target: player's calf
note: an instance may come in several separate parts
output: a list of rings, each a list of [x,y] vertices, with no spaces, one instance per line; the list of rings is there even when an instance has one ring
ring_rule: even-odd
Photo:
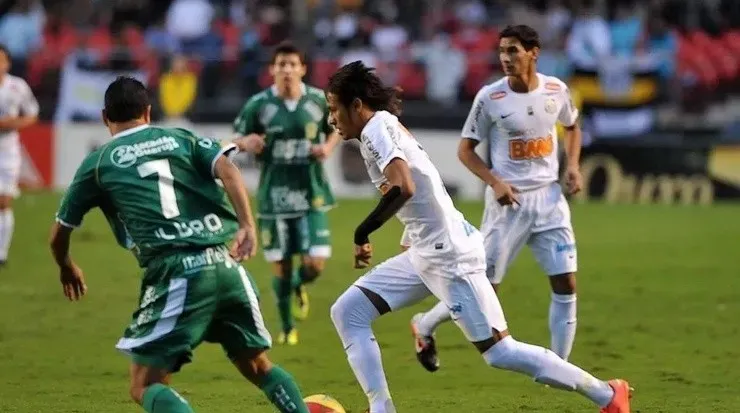
[[[572,350],[575,338],[577,326],[577,307],[576,284],[576,277],[575,273],[566,273],[549,277],[552,291],[551,301],[549,311],[549,326],[551,334],[551,349],[560,357],[567,360]]]
[[[292,311],[292,300],[293,294],[296,284],[292,272],[292,263],[290,259],[285,259],[274,264],[274,275],[272,286],[277,302],[278,312],[281,322],[281,331],[277,340],[279,344],[284,344],[292,334],[297,339],[296,333],[290,333],[295,329]],[[297,344],[297,340],[292,340],[291,344]]]
[[[249,381],[261,389],[276,408],[282,413],[309,413],[308,409],[304,402],[298,385],[289,373],[271,362],[268,357],[266,351],[261,350],[245,351],[245,352],[233,358],[233,362],[241,374]]]
[[[14,227],[14,217],[12,209],[12,197],[5,195],[0,195],[0,265],[5,264],[12,238]]]
[[[130,397],[148,413],[192,413],[193,410],[185,399],[173,389],[166,385],[169,383],[170,373],[167,369],[158,368],[136,364],[132,364],[130,371],[131,380],[130,391]]]
[[[350,286],[337,300],[332,306],[330,312],[331,318],[345,350],[349,363],[369,401],[371,412],[395,413],[395,408],[392,401],[382,364],[380,349],[371,328],[372,322],[381,315],[390,311],[390,307],[382,297],[368,290],[355,286]]]

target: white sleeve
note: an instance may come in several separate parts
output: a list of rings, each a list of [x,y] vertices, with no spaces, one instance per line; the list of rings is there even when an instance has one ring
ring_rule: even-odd
[[[566,85],[562,84],[563,90],[563,97],[564,103],[558,116],[558,120],[566,127],[570,127],[574,125],[578,119],[579,111],[573,103],[570,91]]]
[[[400,137],[399,127],[384,120],[381,120],[366,131],[361,136],[361,142],[368,149],[381,173],[383,172],[388,165],[393,159],[398,158],[407,161],[406,156],[400,148],[398,144]]]
[[[20,92],[22,96],[21,103],[21,111],[24,116],[38,116],[39,112],[39,106],[38,102],[33,93],[29,85],[24,81],[20,79]]]
[[[475,98],[462,130],[461,138],[468,138],[483,142],[489,135],[490,130],[493,124],[487,109],[486,104],[490,99],[485,88],[479,91]]]

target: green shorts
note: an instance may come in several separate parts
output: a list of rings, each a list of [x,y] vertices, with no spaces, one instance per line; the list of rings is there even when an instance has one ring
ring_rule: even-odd
[[[271,262],[277,262],[295,255],[307,255],[318,258],[330,258],[331,251],[330,231],[326,212],[316,211],[309,211],[304,215],[288,218],[259,218],[259,224],[262,246],[266,261]]]
[[[191,361],[193,350],[203,341],[219,343],[231,359],[245,350],[269,349],[271,345],[271,338],[265,326],[258,302],[258,292],[250,276],[244,268],[230,258],[226,247],[218,246],[175,253],[153,260],[144,272],[138,308],[133,315],[133,320],[115,347],[132,356],[134,362],[138,364],[167,369],[171,372],[177,372],[182,365]]]

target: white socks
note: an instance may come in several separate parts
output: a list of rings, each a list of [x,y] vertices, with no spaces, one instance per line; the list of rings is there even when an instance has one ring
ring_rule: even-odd
[[[417,323],[417,327],[422,335],[430,337],[439,325],[447,321],[451,320],[451,315],[448,307],[440,300],[435,306],[428,311],[422,314]]]
[[[359,288],[352,286],[340,296],[331,308],[331,318],[343,344],[350,365],[369,401],[371,413],[396,413],[388,387],[382,364],[380,349],[371,328],[371,324],[379,315],[377,309]]]
[[[564,360],[567,360],[572,350],[576,332],[577,317],[576,294],[563,295],[552,293],[549,314],[549,326],[551,333],[551,350]]]
[[[14,227],[14,216],[11,208],[0,210],[0,261],[7,260],[8,251],[10,246]]]
[[[556,388],[577,392],[584,395],[599,406],[604,407],[610,403],[614,395],[614,391],[608,383],[597,379],[580,368],[565,361],[551,351],[544,348],[516,341],[512,336],[507,336],[483,353],[483,357],[490,366],[522,373],[534,378],[536,382],[549,385]]]

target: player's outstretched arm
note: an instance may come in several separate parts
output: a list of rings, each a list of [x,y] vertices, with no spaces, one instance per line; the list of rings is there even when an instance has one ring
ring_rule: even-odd
[[[50,247],[55,261],[59,267],[60,273],[60,282],[62,283],[64,294],[69,300],[76,301],[83,297],[86,293],[87,289],[81,269],[74,263],[69,254],[72,228],[56,222],[52,227],[50,241]]]
[[[222,181],[224,189],[228,196],[235,210],[239,224],[239,229],[232,250],[232,257],[238,261],[247,258],[253,257],[256,253],[257,246],[255,225],[247,191],[241,175],[238,169],[227,157],[222,155],[216,162],[214,168],[214,175]]]

